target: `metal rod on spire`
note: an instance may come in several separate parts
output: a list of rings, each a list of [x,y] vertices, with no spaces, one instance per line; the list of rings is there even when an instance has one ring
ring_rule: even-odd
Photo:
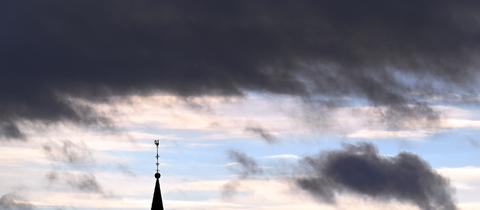
[[[154,142],[156,146],[157,151],[156,158],[156,172],[159,173],[159,157],[158,150],[159,144],[159,140],[154,140]]]

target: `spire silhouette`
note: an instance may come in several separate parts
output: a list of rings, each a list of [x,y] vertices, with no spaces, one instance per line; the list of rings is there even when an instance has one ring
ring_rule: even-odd
[[[157,159],[156,165],[157,167],[155,175],[156,181],[152,204],[151,210],[164,210],[163,205],[162,197],[161,195],[159,179],[161,176],[158,169],[159,165],[158,159],[159,157],[158,152],[159,140],[155,140],[154,142],[156,146],[157,150],[156,160]]]

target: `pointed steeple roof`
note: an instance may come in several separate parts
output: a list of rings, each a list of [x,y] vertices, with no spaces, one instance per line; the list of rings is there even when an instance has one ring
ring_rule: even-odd
[[[158,159],[159,157],[158,152],[159,140],[155,140],[154,142],[157,148],[157,153],[156,157],[157,161],[156,163],[157,169],[155,174],[156,182],[155,187],[152,204],[151,210],[164,210],[163,205],[162,197],[161,195],[159,179],[161,176],[158,169],[159,164]]]
[[[164,210],[163,205],[162,197],[161,194],[159,181],[160,175],[158,172],[155,174],[156,180],[155,188],[154,192],[152,204],[151,210]]]

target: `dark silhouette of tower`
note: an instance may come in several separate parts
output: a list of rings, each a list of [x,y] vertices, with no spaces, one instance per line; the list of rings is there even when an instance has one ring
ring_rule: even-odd
[[[160,188],[159,179],[161,176],[158,169],[159,165],[158,159],[159,157],[158,152],[159,140],[155,140],[154,142],[156,146],[157,150],[157,154],[156,157],[157,161],[156,163],[157,169],[155,175],[156,181],[152,204],[151,210],[164,210],[163,205],[163,203]]]

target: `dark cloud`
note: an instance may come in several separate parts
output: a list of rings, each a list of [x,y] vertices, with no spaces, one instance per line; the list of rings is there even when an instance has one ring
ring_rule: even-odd
[[[245,90],[301,96],[320,96],[325,98],[354,97],[376,106],[386,106],[389,110],[386,119],[396,121],[408,120],[412,117],[427,121],[437,117],[425,99],[435,96],[462,95],[476,94],[480,29],[477,15],[480,7],[480,2],[464,0],[409,0],[392,2],[380,0],[303,0],[227,1],[217,0],[197,1],[187,0],[173,1],[139,0],[135,1],[117,0],[98,1],[94,0],[72,1],[51,0],[43,1],[28,0],[24,1],[6,0],[0,4],[0,26],[4,31],[0,36],[0,131],[6,137],[21,137],[22,133],[17,126],[20,121],[48,122],[68,121],[84,124],[102,123],[109,120],[87,106],[74,102],[76,98],[98,101],[108,100],[109,96],[123,96],[135,94],[149,94],[156,90],[183,96],[212,95],[241,95]]]
[[[2,137],[8,139],[14,138],[18,140],[20,139],[25,140],[25,136],[24,135],[17,126],[17,125],[12,122],[8,122],[8,121],[6,122],[0,122],[0,137]]]
[[[257,126],[247,126],[245,129],[245,131],[256,135],[263,139],[266,142],[270,144],[275,143],[277,139],[276,138],[276,137],[267,130],[261,127]]]
[[[408,202],[416,205],[423,210],[453,210],[457,209],[451,194],[452,190],[448,181],[436,172],[424,161],[414,154],[408,153],[401,153],[394,157],[387,157],[379,155],[377,150],[372,144],[364,143],[356,145],[345,145],[343,150],[325,152],[317,156],[307,157],[303,160],[302,165],[306,172],[305,176],[300,177],[296,179],[297,186],[309,193],[319,200],[334,203],[337,194],[341,194],[346,192],[355,193],[381,200],[397,200],[401,202]]]
[[[29,203],[25,200],[23,199],[19,196],[15,194],[9,193],[10,194],[5,194],[0,197],[0,210],[31,210],[35,209],[34,206]]]

